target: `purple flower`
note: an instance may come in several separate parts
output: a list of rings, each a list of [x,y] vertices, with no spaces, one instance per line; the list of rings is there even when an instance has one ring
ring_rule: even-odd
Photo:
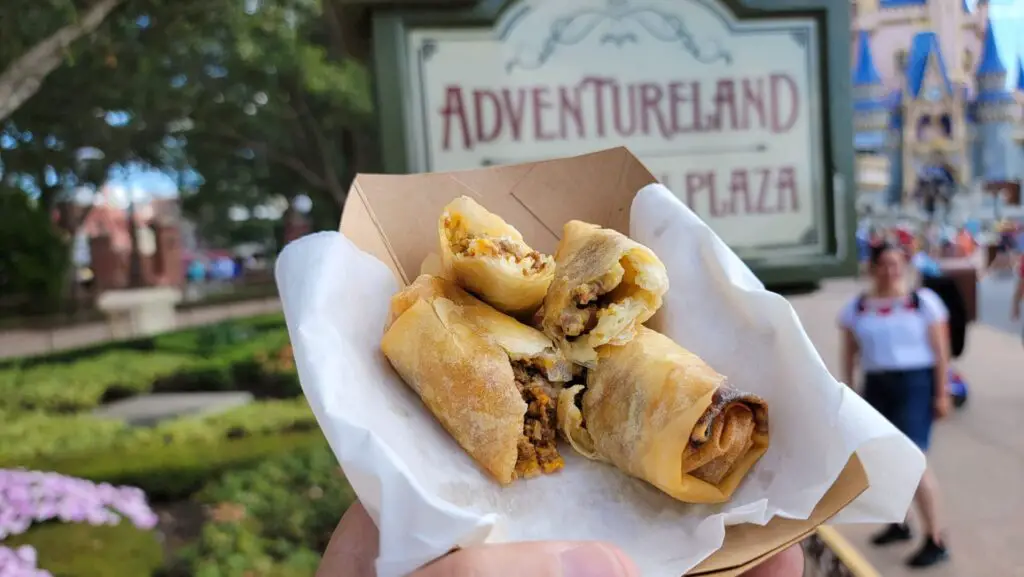
[[[93,525],[105,525],[118,524],[123,517],[141,529],[151,529],[156,525],[157,517],[148,505],[144,492],[134,487],[116,487],[106,483],[97,484],[89,481],[52,473],[14,469],[0,469],[0,540],[12,535],[23,533],[32,523],[58,519],[67,522],[87,522]],[[4,564],[0,563],[0,577],[8,576],[3,571]]]
[[[11,549],[0,545],[0,577],[53,577],[51,573],[45,570],[36,567],[37,559],[36,551],[30,546],[22,546],[16,549]]]

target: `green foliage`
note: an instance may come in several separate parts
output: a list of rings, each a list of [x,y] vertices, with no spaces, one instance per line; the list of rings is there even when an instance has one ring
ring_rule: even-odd
[[[274,458],[249,469],[232,471],[207,486],[195,497],[213,510],[212,519],[204,528],[196,543],[184,550],[174,564],[173,575],[205,577],[309,577],[315,572],[319,557],[340,517],[355,499],[354,493],[341,474],[334,456],[325,444],[289,455]]]
[[[176,443],[166,444],[161,442],[141,443],[113,451],[98,451],[94,453],[69,455],[46,455],[21,463],[26,469],[53,471],[94,481],[141,487],[153,501],[171,501],[188,497],[210,479],[223,472],[260,462],[269,457],[289,453],[326,442],[318,429],[286,434],[263,435],[206,442]]]
[[[131,429],[121,421],[99,418],[88,415],[56,415],[39,412],[13,412],[6,415],[0,415],[0,462],[9,465],[18,465],[40,455],[73,454],[112,447],[131,435]]]
[[[218,414],[185,416],[163,422],[152,428],[131,427],[120,421],[81,414],[57,415],[38,412],[27,413],[17,412],[4,415],[3,425],[0,429],[0,465],[16,466],[31,460],[43,458],[67,458],[93,455],[107,451],[128,452],[159,445],[220,442],[254,436],[262,436],[314,430],[317,424],[304,398],[262,401],[239,407]]]
[[[316,428],[316,421],[304,398],[265,401],[243,406],[218,414],[178,419],[164,422],[151,429],[143,429],[138,436],[151,442],[176,443],[210,442],[228,440],[244,437],[312,430]]]
[[[103,402],[156,390],[162,392],[249,390],[259,397],[288,398],[302,394],[287,348],[289,334],[280,324],[280,316],[266,316],[180,332],[158,337],[148,345],[157,351],[109,348],[107,352],[68,363],[46,364],[37,359],[25,368],[13,366],[0,370],[0,407],[65,413],[91,409]],[[281,351],[286,351],[288,358],[279,360]]]
[[[67,245],[51,224],[48,214],[38,210],[23,192],[0,182],[0,268],[0,300],[8,298],[24,299],[19,312],[36,314],[53,312],[58,307],[65,283],[70,254]]]
[[[195,362],[191,357],[164,353],[143,353],[132,351],[113,351],[71,364],[57,365],[41,365],[18,371],[13,376],[9,373],[0,379],[0,405],[13,409],[36,410],[63,412],[81,411],[95,407],[105,400],[110,400],[147,392],[157,379],[175,373]]]
[[[156,532],[136,528],[127,520],[113,526],[92,526],[87,524],[51,523],[36,525],[23,534],[5,539],[3,545],[9,547],[31,545],[37,550],[40,568],[47,570],[56,577],[151,577],[164,565],[164,552]]]
[[[211,325],[167,333],[154,337],[151,348],[163,351],[206,357],[213,357],[222,353],[229,347],[243,343],[249,339],[270,332],[280,335],[284,333],[285,325],[283,316],[278,313],[231,320]]]

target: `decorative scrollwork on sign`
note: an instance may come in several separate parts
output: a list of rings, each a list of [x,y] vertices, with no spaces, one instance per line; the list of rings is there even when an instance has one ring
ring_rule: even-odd
[[[628,0],[609,0],[605,9],[587,9],[558,18],[552,24],[539,50],[531,57],[518,56],[507,63],[506,70],[510,72],[516,68],[531,70],[537,69],[544,65],[560,47],[576,45],[583,41],[604,24],[610,24],[611,28],[603,33],[599,39],[600,43],[620,47],[631,43],[636,44],[639,40],[635,31],[620,29],[631,23],[640,27],[656,40],[670,44],[675,44],[699,62],[709,64],[720,61],[730,65],[733,56],[715,41],[700,43],[693,35],[679,16],[656,8],[630,5]]]
[[[430,39],[424,39],[421,44],[420,49],[421,58],[424,62],[428,60],[437,52],[438,46],[436,40]]]
[[[806,47],[809,42],[809,32],[806,30],[797,30],[790,33],[797,44],[802,47]]]
[[[816,243],[818,239],[818,232],[816,226],[811,226],[801,235],[800,240],[800,244],[807,245]]]

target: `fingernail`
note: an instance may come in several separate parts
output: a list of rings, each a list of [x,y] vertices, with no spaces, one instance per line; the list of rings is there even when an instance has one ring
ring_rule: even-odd
[[[598,544],[584,544],[565,551],[560,555],[564,577],[631,577],[635,573],[628,569],[624,558],[612,549]]]

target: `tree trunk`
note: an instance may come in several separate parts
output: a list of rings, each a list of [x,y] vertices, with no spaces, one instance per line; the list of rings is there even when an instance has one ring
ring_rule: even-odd
[[[59,67],[64,59],[64,51],[71,43],[93,32],[103,21],[123,0],[101,0],[85,12],[79,20],[58,30],[12,62],[0,75],[0,121],[12,114],[26,101],[38,91],[46,76]]]

